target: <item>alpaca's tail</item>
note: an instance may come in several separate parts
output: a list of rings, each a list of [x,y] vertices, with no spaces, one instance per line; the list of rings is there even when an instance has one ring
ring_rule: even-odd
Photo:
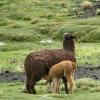
[[[73,62],[72,64],[73,68],[73,72],[75,72],[77,68],[75,63]]]
[[[28,76],[29,73],[30,76],[31,72],[32,62],[32,57],[29,55],[28,55],[25,60],[24,66],[25,72]]]

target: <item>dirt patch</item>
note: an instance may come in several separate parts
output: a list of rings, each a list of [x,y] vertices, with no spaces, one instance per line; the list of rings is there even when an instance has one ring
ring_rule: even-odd
[[[23,73],[15,73],[7,71],[3,72],[1,70],[0,75],[0,82],[8,82],[21,81],[23,82],[25,79],[25,74]]]
[[[92,66],[91,68],[91,65],[85,65],[83,66],[79,66],[77,67],[76,76],[75,78],[79,78],[77,79],[81,78],[88,77],[93,79],[100,80],[100,66]]]
[[[95,66],[85,65],[83,66],[78,66],[77,69],[75,76],[75,80],[76,79],[87,77],[98,80],[100,80],[100,66]],[[24,82],[25,80],[25,73],[14,73],[7,71],[4,72],[0,71],[0,82],[13,82],[17,81]]]

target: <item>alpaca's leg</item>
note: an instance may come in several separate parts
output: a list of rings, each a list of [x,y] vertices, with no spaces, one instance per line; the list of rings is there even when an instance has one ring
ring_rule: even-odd
[[[52,78],[52,93],[57,93],[57,78]]]
[[[33,79],[35,77],[32,77],[32,74],[28,72],[26,72],[26,90],[23,91],[26,92],[35,94],[36,92],[34,88],[35,82]]]
[[[26,92],[30,93],[29,82],[30,84],[31,74],[27,73],[26,74],[26,89],[23,90],[23,92],[28,93]]]
[[[55,82],[57,83],[55,83],[56,93],[59,93],[59,77],[58,79],[57,77]]]
[[[26,90],[23,91],[26,92],[30,93],[29,84],[30,80],[28,78],[26,81]]]
[[[62,77],[65,88],[66,94],[68,94],[68,90],[67,81],[66,77]]]
[[[51,85],[52,89],[52,93],[54,93],[54,87],[55,89],[54,84],[54,79],[52,77],[52,81]]]
[[[73,93],[73,91],[75,86],[75,82],[73,78],[72,78],[70,82],[71,86],[70,87],[70,91],[72,95]]]
[[[58,78],[57,81],[57,93],[59,93],[60,82],[60,78]]]
[[[35,87],[35,83],[36,83],[33,79],[32,77],[29,84],[30,93],[32,94],[36,94]]]
[[[55,83],[56,81],[55,86],[55,90],[56,88],[55,92],[56,91],[55,93],[58,93],[58,79],[56,79]]]
[[[55,93],[55,78],[52,78],[52,93]]]
[[[75,82],[73,76],[71,75],[67,75],[67,78],[70,85],[70,89],[69,90],[70,94],[73,94],[73,90],[75,86]]]
[[[51,88],[53,89],[51,89],[53,94],[54,90],[54,83],[52,78]]]

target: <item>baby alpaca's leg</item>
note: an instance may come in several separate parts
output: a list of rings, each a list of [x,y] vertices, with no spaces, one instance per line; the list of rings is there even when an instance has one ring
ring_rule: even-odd
[[[66,94],[68,94],[68,88],[67,81],[68,81],[66,77],[64,77],[66,76],[62,77],[65,88]]]
[[[72,75],[70,75],[68,76],[67,77],[70,87],[69,92],[71,94],[73,94],[74,86],[75,88],[75,83],[74,79]]]
[[[60,82],[60,78],[57,78],[57,82],[56,89],[56,93],[59,93]]]
[[[58,83],[57,89],[57,93],[59,93],[60,84],[60,80],[62,79],[59,78],[57,83]]]
[[[58,83],[57,84],[58,80],[57,78],[52,78],[52,93],[57,93],[57,89]]]

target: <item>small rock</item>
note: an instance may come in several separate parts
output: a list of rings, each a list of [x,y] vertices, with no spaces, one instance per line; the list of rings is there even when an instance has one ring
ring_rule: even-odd
[[[97,79],[99,78],[95,75],[92,75],[93,78]]]
[[[12,80],[19,80],[17,79],[19,78],[16,77],[12,78]]]
[[[6,74],[10,72],[9,71],[5,71]]]

